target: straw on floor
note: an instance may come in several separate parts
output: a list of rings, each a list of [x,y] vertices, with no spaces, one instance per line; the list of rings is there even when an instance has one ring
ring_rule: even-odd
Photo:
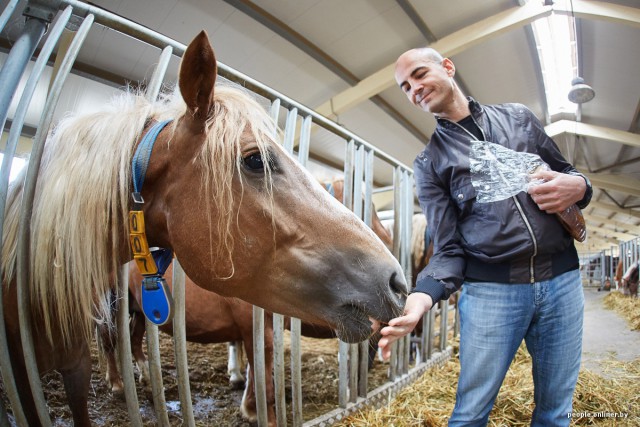
[[[343,427],[415,427],[419,426],[432,427],[446,426],[455,402],[455,391],[460,367],[456,355],[441,368],[436,368],[427,372],[411,386],[404,389],[385,406],[379,409],[358,412],[335,425]],[[640,359],[631,362],[603,361],[605,377],[584,369],[580,372],[575,394],[571,425],[626,426],[640,426]],[[531,359],[523,344],[519,350],[506,377],[490,417],[489,426],[529,426],[533,407],[533,383],[531,377]],[[614,309],[627,318],[634,329],[638,329],[640,322],[640,299],[633,300],[615,292],[605,298],[605,306]]]

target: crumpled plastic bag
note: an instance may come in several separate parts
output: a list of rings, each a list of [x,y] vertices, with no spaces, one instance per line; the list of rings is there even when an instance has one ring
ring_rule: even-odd
[[[478,203],[488,203],[507,199],[523,191],[527,192],[531,186],[542,184],[542,180],[531,179],[531,175],[541,167],[549,171],[549,166],[536,154],[515,151],[500,145],[486,141],[472,141],[469,155],[471,179],[472,184],[476,190],[476,199]],[[562,212],[557,214],[558,218],[564,227],[577,241],[582,242],[586,239],[586,225],[580,209],[574,204]]]

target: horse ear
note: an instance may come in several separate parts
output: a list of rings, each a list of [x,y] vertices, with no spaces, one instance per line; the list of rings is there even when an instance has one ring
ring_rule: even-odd
[[[214,101],[214,92],[217,70],[217,65],[214,52],[207,35],[206,31],[203,30],[194,38],[185,51],[181,61],[179,76],[179,87],[183,98],[190,114],[194,119],[203,123],[209,116],[213,106]]]

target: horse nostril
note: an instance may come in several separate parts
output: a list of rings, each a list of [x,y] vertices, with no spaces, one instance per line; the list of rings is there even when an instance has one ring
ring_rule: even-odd
[[[407,294],[407,287],[406,282],[402,274],[397,274],[399,273],[395,272],[391,276],[389,282],[389,286],[391,290],[396,296],[399,299],[403,299]]]

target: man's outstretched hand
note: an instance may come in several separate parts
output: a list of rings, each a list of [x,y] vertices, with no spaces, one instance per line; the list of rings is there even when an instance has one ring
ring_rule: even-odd
[[[385,360],[388,359],[391,353],[391,347],[394,342],[410,333],[416,326],[418,322],[424,314],[430,310],[433,305],[433,300],[428,294],[418,292],[408,295],[404,309],[404,315],[390,320],[387,326],[380,330],[382,337],[379,341],[378,346],[382,351],[382,355]]]

